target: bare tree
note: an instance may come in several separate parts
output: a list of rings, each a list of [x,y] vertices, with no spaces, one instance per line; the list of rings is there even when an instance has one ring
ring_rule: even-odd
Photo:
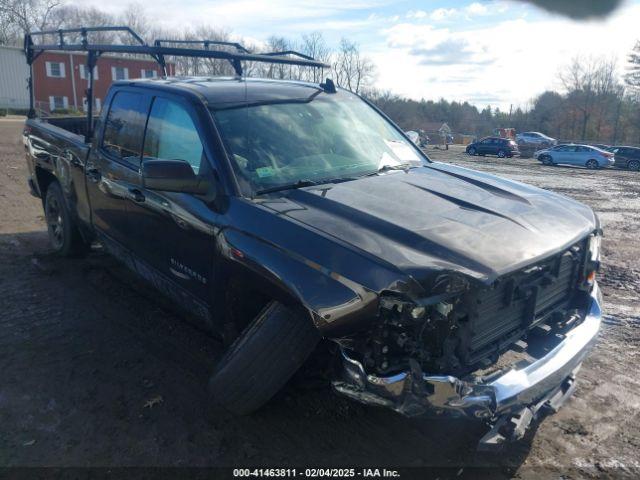
[[[45,29],[48,25],[53,11],[61,5],[60,0],[0,0],[0,31],[0,38],[9,43],[18,43],[23,35],[30,32]]]
[[[357,44],[342,37],[338,53],[334,56],[333,67],[334,75],[336,80],[339,85],[353,92],[357,93],[372,80],[375,68],[372,62],[367,57],[362,55]]]
[[[559,77],[567,93],[572,106],[580,114],[580,139],[585,141],[587,132],[587,127],[593,113],[596,95],[595,87],[597,71],[598,67],[595,61],[591,59],[576,57],[572,61],[564,70],[560,72]]]
[[[148,37],[152,30],[152,27],[144,7],[138,3],[130,3],[125,9],[118,19],[120,24],[130,27],[135,32],[146,41],[151,41]],[[130,45],[138,43],[134,38],[126,34],[121,34],[119,37],[120,42],[126,45]]]
[[[313,33],[302,35],[301,52],[311,57],[320,62],[327,64],[331,64],[331,50],[327,45],[321,32],[311,32]],[[322,69],[312,67],[301,69],[302,78],[300,79],[316,83],[323,81],[323,73]]]
[[[625,76],[625,80],[628,86],[629,86],[637,92],[640,92],[640,40],[635,45],[631,52],[628,56],[628,72]]]

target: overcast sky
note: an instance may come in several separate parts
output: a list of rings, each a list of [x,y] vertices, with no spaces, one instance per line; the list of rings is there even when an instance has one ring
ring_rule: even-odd
[[[629,0],[605,20],[580,22],[547,13],[532,6],[506,0],[451,1],[321,0],[166,0],[160,1],[140,0],[151,19],[165,26],[179,28],[204,24],[226,29],[236,35],[262,41],[274,34],[294,38],[314,30],[321,31],[331,45],[336,45],[342,35],[357,41],[362,51],[371,57],[377,68],[376,86],[412,98],[466,100],[480,106],[490,104],[507,110],[510,104],[524,106],[536,95],[548,88],[558,88],[557,71],[577,55],[617,57],[620,71],[624,71],[627,55],[640,35],[640,0]],[[116,13],[128,4],[129,0],[83,0],[82,5],[93,5]]]

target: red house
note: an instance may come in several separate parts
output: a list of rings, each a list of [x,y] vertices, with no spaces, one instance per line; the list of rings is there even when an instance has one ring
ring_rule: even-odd
[[[86,68],[87,55],[83,53],[45,52],[37,58],[33,65],[33,80],[35,104],[36,109],[47,112],[63,109],[73,109],[81,111],[86,110],[86,91],[88,87],[88,72]],[[110,85],[113,81],[140,78],[154,78],[163,75],[160,66],[153,60],[141,59],[104,55],[99,58],[94,73],[94,111],[99,112],[103,103]],[[175,75],[175,64],[167,63],[167,75]]]

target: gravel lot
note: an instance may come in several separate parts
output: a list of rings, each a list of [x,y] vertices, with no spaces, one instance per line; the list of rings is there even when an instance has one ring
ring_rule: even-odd
[[[528,478],[548,477],[595,478],[640,475],[640,383],[638,365],[640,346],[640,248],[640,174],[613,170],[593,172],[575,168],[543,167],[533,160],[468,157],[455,147],[448,151],[427,150],[433,159],[470,167],[551,189],[589,204],[598,212],[605,228],[603,285],[607,312],[600,341],[580,373],[576,394],[560,413],[544,419],[534,433],[499,456],[477,455],[473,448],[485,429],[471,422],[411,421],[388,411],[359,405],[337,397],[327,387],[318,387],[313,377],[299,375],[268,406],[253,416],[241,419],[209,413],[204,386],[209,372],[221,350],[219,343],[201,333],[167,302],[99,250],[82,260],[58,259],[48,252],[41,203],[28,194],[19,121],[0,120],[0,466],[238,466],[255,465],[340,466],[353,465],[402,466],[463,466],[462,475],[471,475],[468,466],[493,466],[489,476]]]

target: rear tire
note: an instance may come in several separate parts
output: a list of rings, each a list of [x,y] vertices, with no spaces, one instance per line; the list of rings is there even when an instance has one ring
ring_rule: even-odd
[[[632,160],[628,162],[627,167],[629,170],[634,171],[640,171],[640,161],[636,160]]]
[[[209,382],[210,393],[215,404],[234,414],[247,415],[257,410],[277,393],[304,362],[320,340],[320,334],[307,316],[303,313],[291,309],[277,302],[271,302],[252,322],[234,343],[230,347],[219,363]]]
[[[44,207],[50,244],[54,251],[59,255],[68,257],[84,255],[88,250],[89,246],[80,235],[77,224],[73,219],[68,208],[61,188],[58,182],[54,181],[47,187],[44,204]]]
[[[599,167],[599,166],[598,162],[594,159],[591,159],[587,161],[585,165],[587,169],[594,170],[598,169]]]

